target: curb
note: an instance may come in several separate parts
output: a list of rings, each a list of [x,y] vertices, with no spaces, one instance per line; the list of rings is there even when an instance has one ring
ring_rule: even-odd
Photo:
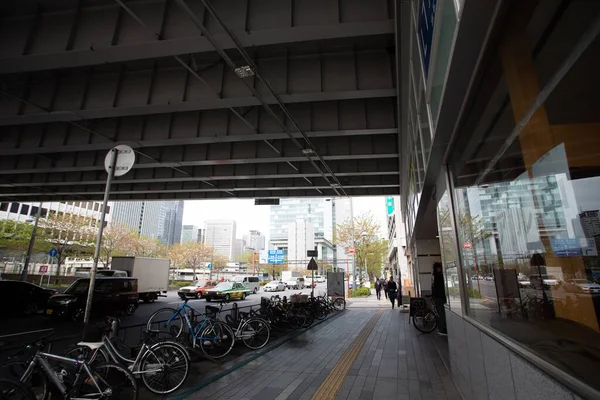
[[[343,313],[339,312],[330,317],[314,323],[309,327],[294,331],[291,332],[278,339],[272,344],[267,346],[257,353],[243,360],[237,362],[230,367],[210,377],[196,385],[167,399],[172,400],[183,400],[188,396],[202,389],[210,384],[235,371],[241,368],[257,358],[274,350],[298,336],[319,325],[328,321],[332,321]],[[231,363],[236,362],[233,359]],[[244,358],[242,356],[238,358]]]

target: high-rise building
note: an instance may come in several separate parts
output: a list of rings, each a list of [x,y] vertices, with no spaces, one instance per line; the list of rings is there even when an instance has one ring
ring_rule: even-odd
[[[275,242],[285,240],[288,236],[288,226],[300,219],[312,224],[314,228],[314,233],[316,237],[322,237],[329,236],[331,231],[331,207],[323,198],[287,198],[280,200],[280,204],[271,206],[270,215],[270,239],[271,247],[273,247]]]
[[[196,243],[204,243],[204,229],[199,227],[195,225],[182,225],[181,243],[191,242]]]
[[[246,250],[246,243],[244,239],[239,239],[235,238],[233,242],[233,253],[232,260],[237,261],[244,261],[246,260],[241,260]]]
[[[207,220],[205,227],[205,244],[210,247],[214,248],[215,252],[225,257],[229,260],[233,260],[235,256],[235,246],[234,242],[236,238],[236,222],[232,220]]]
[[[243,240],[245,241],[245,247],[250,251],[261,251],[265,249],[265,236],[259,231],[254,230],[250,230],[249,233],[243,236]]]
[[[164,243],[170,245],[181,241],[181,232],[183,212],[184,205],[183,201],[134,201],[130,202],[115,202],[113,206],[114,210],[114,217],[111,221],[112,223],[125,225],[132,229],[139,235],[161,240]]]
[[[311,257],[307,257],[307,250],[315,250],[315,240],[314,225],[301,219],[300,219],[288,224],[288,239],[287,237],[288,250],[287,254],[288,264],[291,268],[304,268],[307,264],[310,258]]]
[[[184,203],[183,201],[161,201],[159,220],[158,224],[159,228],[159,233],[158,238],[164,243],[170,245],[181,242],[182,219],[183,215]]]
[[[46,217],[49,212],[56,212],[81,216],[90,217],[90,224],[95,225],[91,221],[100,219],[100,211],[102,207],[102,202],[81,202],[50,202],[42,203],[40,213],[40,217]],[[40,203],[28,203],[4,202],[0,204],[0,219],[8,219],[23,222],[34,222]],[[114,210],[109,203],[107,207],[107,213],[105,217],[105,223],[110,221]]]

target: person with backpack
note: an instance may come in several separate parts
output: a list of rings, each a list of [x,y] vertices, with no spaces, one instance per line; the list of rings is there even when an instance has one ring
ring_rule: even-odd
[[[395,283],[392,276],[390,276],[389,280],[387,283],[387,295],[390,300],[392,304],[392,309],[394,309],[397,295],[397,288],[396,281]]]

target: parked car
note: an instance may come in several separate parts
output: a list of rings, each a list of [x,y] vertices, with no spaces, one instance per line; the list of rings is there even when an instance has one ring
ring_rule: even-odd
[[[284,282],[275,280],[270,282],[263,287],[264,292],[273,291],[283,291],[286,289],[286,285]]]
[[[201,280],[203,281],[198,281],[193,284],[189,286],[181,287],[178,292],[179,297],[183,300],[187,298],[193,298],[198,299],[204,297],[207,290],[215,287],[219,283],[216,281],[207,281]]]
[[[206,291],[205,298],[208,303],[214,299],[222,299],[228,301],[234,299],[239,299],[244,300],[252,291],[241,284],[237,282],[222,282],[213,288]]]
[[[49,298],[58,292],[54,289],[47,289],[37,285],[25,282],[10,280],[0,280],[0,303],[3,313],[12,314],[21,314],[30,315],[44,309]]]
[[[531,284],[531,288],[539,290],[544,289],[550,289],[551,287],[558,286],[559,283],[555,276],[551,275],[541,274],[541,278],[539,274],[533,274],[535,275],[530,275],[529,279]]]
[[[569,279],[564,284],[565,290],[575,292],[589,293],[591,294],[600,293],[600,285],[590,282],[586,279]]]
[[[92,299],[92,314],[95,316],[105,316],[112,315],[116,312],[122,312],[128,315],[132,315],[138,307],[138,283],[136,278],[110,277],[97,277],[94,289],[94,295]],[[46,315],[54,317],[67,317],[74,321],[78,321],[82,320],[84,315],[90,280],[87,278],[76,280],[63,294],[58,294],[51,297],[48,301],[46,309]]]

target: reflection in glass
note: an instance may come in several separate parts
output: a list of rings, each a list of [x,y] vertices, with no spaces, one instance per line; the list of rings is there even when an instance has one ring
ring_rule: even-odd
[[[449,308],[458,310],[462,309],[460,299],[458,260],[456,252],[456,236],[452,224],[452,217],[448,193],[446,190],[441,197],[437,207],[438,217],[438,232],[440,244],[442,263],[444,267],[444,276],[446,281],[448,301]]]

